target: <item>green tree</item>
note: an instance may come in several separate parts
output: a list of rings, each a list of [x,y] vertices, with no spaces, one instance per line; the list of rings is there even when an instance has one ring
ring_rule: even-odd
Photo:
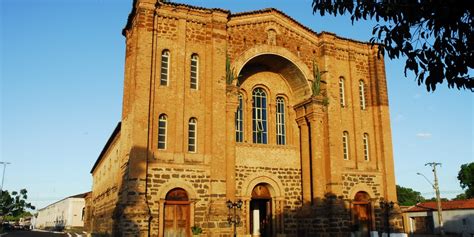
[[[373,27],[371,43],[379,45],[379,54],[387,53],[389,58],[393,59],[402,56],[406,56],[405,77],[407,70],[414,72],[419,86],[424,82],[428,91],[435,90],[437,84],[447,81],[449,87],[465,88],[474,91],[474,79],[468,70],[474,68],[474,23],[471,14],[474,10],[474,4],[466,0],[414,0],[410,1],[402,0],[361,1],[345,0],[313,0],[313,13],[319,12],[323,16],[327,13],[335,16],[349,14],[353,23],[358,20],[375,19],[378,23]]]
[[[474,162],[473,162],[461,165],[460,170],[457,177],[460,182],[461,188],[466,189],[465,194],[466,199],[473,198],[474,198]]]
[[[0,197],[0,216],[4,216],[19,217],[25,214],[29,208],[34,211],[35,207],[26,201],[28,196],[27,195],[27,190],[22,188],[19,192],[13,191],[10,193],[6,190],[2,191]]]
[[[436,197],[431,197],[431,198],[424,200],[427,202],[436,202],[437,201]],[[447,198],[441,198],[439,199],[443,202],[449,201],[449,199]]]
[[[459,194],[454,198],[451,200],[464,200],[468,199],[465,193],[460,193],[462,194]]]
[[[414,191],[414,190],[410,188],[406,188],[398,185],[396,185],[397,194],[397,198],[399,203],[399,205],[406,206],[411,206],[417,204],[415,203],[426,201],[423,197],[420,192]]]

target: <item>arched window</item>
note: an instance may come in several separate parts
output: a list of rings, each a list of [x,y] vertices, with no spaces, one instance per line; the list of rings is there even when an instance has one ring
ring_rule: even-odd
[[[367,161],[369,161],[369,137],[367,133],[364,133],[363,138],[364,154],[364,159]]]
[[[344,160],[349,160],[349,135],[347,131],[345,131],[344,130],[342,139],[343,145],[343,156]]]
[[[340,103],[341,107],[345,107],[346,103],[345,100],[345,82],[343,77],[340,77],[339,80],[339,89],[340,99]]]
[[[360,102],[360,106],[362,110],[365,110],[366,106],[365,91],[365,85],[363,80],[360,80],[359,83],[359,92]]]
[[[198,83],[199,77],[198,79],[199,65],[199,56],[196,54],[192,54],[191,59],[190,78],[190,88],[193,89],[198,89]]]
[[[192,118],[189,120],[188,127],[188,151],[191,152],[196,152],[197,150],[197,120],[196,118]]]
[[[165,114],[161,114],[159,117],[158,128],[158,149],[166,149],[166,139],[167,121],[167,117]]]
[[[253,142],[260,144],[267,144],[267,99],[265,91],[261,88],[256,88],[253,92],[253,108],[252,112],[253,128]]]
[[[283,97],[277,97],[276,102],[276,120],[277,144],[280,145],[285,145],[286,143],[286,137],[285,118],[285,102]]]
[[[240,94],[238,96],[238,103],[239,103],[235,116],[236,138],[236,142],[243,142],[243,96],[244,95]]]
[[[169,85],[168,84],[169,78],[169,70],[170,54],[169,50],[164,50],[162,51],[161,60],[161,70],[160,81],[160,85],[165,86]]]

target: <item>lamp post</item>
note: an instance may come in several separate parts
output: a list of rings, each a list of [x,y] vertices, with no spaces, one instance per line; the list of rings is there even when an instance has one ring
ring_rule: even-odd
[[[0,188],[0,192],[4,191],[3,190],[3,186],[5,173],[6,167],[8,164],[12,164],[9,162],[0,161],[0,164],[4,165],[3,166],[3,171],[1,184]]]
[[[237,225],[240,224],[241,218],[240,220],[240,216],[237,213],[237,209],[241,209],[243,204],[242,200],[239,199],[237,202],[233,202],[229,200],[226,203],[226,205],[229,210],[229,215],[227,220],[229,224],[234,226],[234,237],[238,236],[237,235]]]
[[[393,208],[394,207],[394,203],[393,201],[387,202],[389,201],[382,201],[384,200],[380,201],[380,206],[384,211],[386,223],[385,226],[388,236],[389,237],[390,235],[390,224],[389,220],[390,216],[390,212]]]
[[[420,173],[416,174],[424,177],[427,182],[432,186],[435,191],[437,203],[438,221],[440,234],[443,236],[445,235],[444,230],[443,224],[442,209],[440,194],[438,180],[436,170],[436,166],[439,165],[441,166],[441,163],[432,162],[430,163],[426,163],[425,166],[432,166],[432,170],[434,175],[434,184],[429,181],[427,177]]]

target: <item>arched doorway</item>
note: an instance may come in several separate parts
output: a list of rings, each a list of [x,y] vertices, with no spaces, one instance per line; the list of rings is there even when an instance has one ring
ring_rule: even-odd
[[[352,215],[353,219],[354,231],[358,233],[360,237],[361,236],[366,237],[370,236],[370,232],[372,229],[372,214],[370,202],[370,196],[365,192],[359,191],[361,192],[357,192],[352,203],[352,207],[353,213]]]
[[[169,191],[166,195],[164,209],[164,237],[189,237],[191,233],[190,232],[190,203],[187,192],[181,188],[176,188]]]
[[[253,233],[250,234],[263,237],[272,237],[272,204],[271,195],[269,190],[265,184],[261,183],[261,184],[256,185],[252,191],[252,198],[250,204],[250,228]]]

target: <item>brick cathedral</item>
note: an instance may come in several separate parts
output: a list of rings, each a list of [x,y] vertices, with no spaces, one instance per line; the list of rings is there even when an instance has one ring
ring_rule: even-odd
[[[151,0],[135,0],[123,33],[126,39],[126,52],[122,117],[91,170],[93,178],[92,194],[86,200],[86,228],[93,233],[121,236],[187,237],[192,235],[191,226],[203,229],[201,236],[233,236],[234,229],[228,220],[234,214],[227,206],[226,201],[242,203],[235,213],[241,218],[236,230],[238,236],[282,237],[287,236],[348,236],[352,233],[373,237],[387,227],[379,201],[396,201],[396,194],[386,79],[383,58],[377,58],[377,48],[368,43],[344,38],[328,32],[316,33],[275,8],[240,13]],[[398,220],[392,218],[391,223],[397,225]]]

